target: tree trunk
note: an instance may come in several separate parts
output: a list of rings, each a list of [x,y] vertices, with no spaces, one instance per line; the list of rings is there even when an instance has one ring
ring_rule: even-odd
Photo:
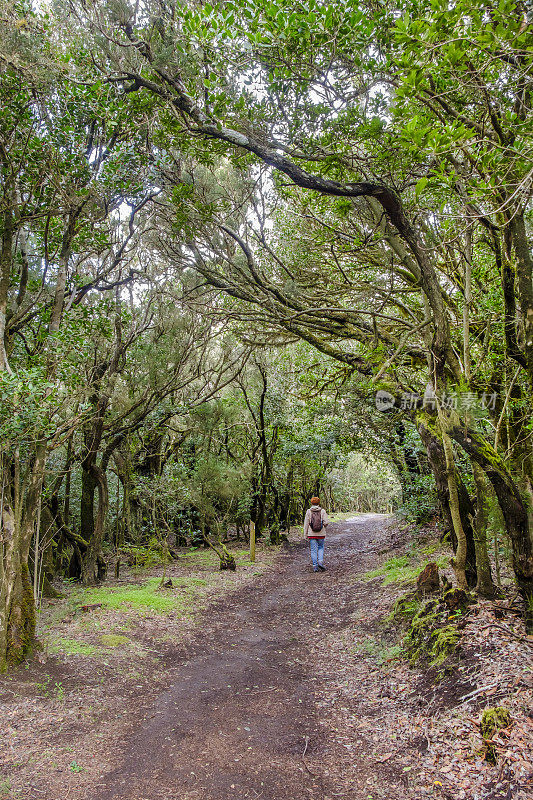
[[[417,428],[426,450],[436,484],[437,494],[442,511],[445,523],[451,534],[454,553],[457,549],[457,544],[450,505],[449,489],[447,475],[446,459],[442,443],[423,423],[419,423]],[[464,483],[459,472],[455,469],[455,481],[457,488],[459,508],[462,526],[467,540],[467,547],[465,571],[468,585],[473,588],[477,583],[476,554],[472,520],[475,515],[475,510],[467,488]]]
[[[533,285],[532,281],[533,269],[533,262],[524,213],[520,212],[512,215],[509,225],[516,261],[516,287],[518,295],[521,322],[523,327],[523,350],[525,357],[526,367],[532,387],[533,385]]]
[[[489,484],[484,472],[479,465],[474,462],[472,466],[476,488],[477,507],[474,525],[474,538],[476,550],[477,582],[475,589],[477,594],[483,597],[492,598],[496,592],[496,588],[493,583],[487,545],[488,501],[488,494]]]
[[[69,437],[67,446],[66,467],[65,489],[64,498],[64,506],[63,515],[66,526],[69,524],[70,510],[71,481],[72,465],[72,453],[74,432]]]
[[[55,521],[51,513],[49,506],[43,502],[40,517],[40,524],[39,547],[31,560],[33,561],[34,571],[34,595],[38,598],[40,593],[43,597],[53,598],[57,598],[61,596],[52,585],[54,574],[53,536],[52,532],[55,527]],[[36,582],[35,577],[37,576],[38,585],[38,591],[35,590]],[[37,558],[37,566],[35,563],[35,558]]]
[[[454,440],[482,467],[495,490],[505,523],[506,530],[512,545],[512,564],[518,588],[526,606],[526,625],[529,632],[533,632],[533,543],[529,526],[527,506],[523,500],[517,487],[502,460],[491,445],[475,432],[467,431],[459,424],[454,424],[449,431]]]
[[[122,516],[119,527],[119,540],[117,547],[123,546],[124,542],[136,542],[140,541],[140,529],[138,508],[138,504],[135,499],[132,492],[134,485],[132,477],[132,467],[128,458],[119,449],[113,450],[113,456],[118,476],[123,486],[122,509]]]
[[[88,539],[84,536],[88,542],[88,548],[82,559],[82,582],[88,585],[98,583],[106,579],[107,566],[102,553],[102,548],[105,532],[105,526],[109,505],[109,497],[106,472],[95,465],[92,465],[88,489],[92,487],[92,499],[87,494],[87,508],[91,513],[92,517],[90,521],[93,527],[92,536]],[[95,521],[94,519],[94,489],[98,487],[98,508]],[[89,499],[93,500],[89,507]]]
[[[20,486],[12,487],[17,500],[13,508],[10,504],[6,476],[2,475],[3,489],[0,501],[1,518],[0,545],[0,670],[5,669],[8,665],[20,663],[32,648],[35,638],[35,602],[28,564],[30,548],[36,524],[46,460],[46,449],[43,442],[37,442],[35,449],[35,459],[31,472],[25,497],[20,497]],[[9,465],[1,464],[5,469]]]
[[[467,549],[466,538],[461,519],[457,486],[455,474],[455,466],[451,439],[445,431],[442,431],[442,440],[446,463],[446,471],[449,495],[449,500],[450,512],[454,531],[457,538],[457,548],[454,559],[451,562],[459,587],[465,589],[468,587],[465,570],[466,566],[466,551]]]
[[[19,554],[15,554],[11,565],[10,580],[6,574],[6,587],[9,599],[4,612],[6,616],[7,623],[5,631],[0,632],[1,651],[0,656],[0,669],[21,663],[31,651],[35,641],[36,613],[33,589],[28,564],[23,562]]]
[[[470,383],[471,377],[470,329],[470,308],[472,301],[472,227],[467,227],[465,234],[465,248],[464,252],[465,258],[464,289],[463,320],[463,356],[464,374],[467,385]]]
[[[82,465],[81,486],[80,526],[80,535],[88,544],[93,537],[95,528],[95,516],[94,512],[95,498],[95,494],[97,486],[97,481],[91,465]]]
[[[13,245],[15,229],[12,208],[6,207],[1,221],[0,272],[0,372],[5,371],[11,373],[6,352],[6,329],[8,306],[8,295],[12,270],[13,256]],[[3,193],[3,203],[11,201],[15,206],[15,195],[12,185],[12,180],[6,180],[6,174],[2,169]]]
[[[99,398],[94,397],[93,401],[96,411],[96,418],[89,429],[87,426],[84,432],[85,452],[82,464],[81,528],[81,535],[88,545],[86,552],[82,555],[81,574],[82,581],[86,584],[93,584],[105,579],[106,567],[102,552],[102,547],[109,502],[106,471],[95,464],[102,439],[104,415],[109,401],[108,396],[104,395]],[[98,508],[95,520],[94,508],[96,488],[98,491]]]

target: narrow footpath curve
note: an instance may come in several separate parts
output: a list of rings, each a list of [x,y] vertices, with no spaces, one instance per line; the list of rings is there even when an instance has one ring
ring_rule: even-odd
[[[380,536],[390,520],[385,516],[367,514],[329,528],[326,549],[327,573],[312,573],[306,543],[292,545],[280,557],[275,567],[249,588],[235,592],[210,609],[191,656],[176,665],[171,674],[172,683],[118,745],[122,761],[95,786],[91,800],[237,800],[260,797],[267,800],[333,800],[334,796],[366,800],[367,794],[344,793],[336,783],[334,769],[322,769],[321,756],[328,747],[328,729],[321,721],[321,710],[313,702],[317,683],[328,679],[313,660],[311,652],[315,639],[348,624],[359,602],[353,576],[361,570],[361,555],[369,550],[369,542]],[[360,602],[369,602],[364,591]]]

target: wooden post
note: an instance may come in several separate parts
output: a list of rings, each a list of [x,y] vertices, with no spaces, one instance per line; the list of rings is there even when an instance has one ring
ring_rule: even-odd
[[[255,522],[250,520],[250,561],[255,563]]]

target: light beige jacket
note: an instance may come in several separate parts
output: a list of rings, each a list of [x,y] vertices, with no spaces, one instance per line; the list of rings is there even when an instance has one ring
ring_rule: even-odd
[[[312,505],[306,512],[304,520],[304,534],[307,538],[326,536],[326,528],[329,523],[329,520],[325,510],[318,505]],[[321,510],[321,517],[323,525],[322,530],[318,532],[313,531],[310,525],[311,512],[315,510]]]

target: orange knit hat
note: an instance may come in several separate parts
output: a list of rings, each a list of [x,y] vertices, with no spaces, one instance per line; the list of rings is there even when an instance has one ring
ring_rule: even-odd
[[[318,505],[320,504],[320,500],[319,497],[315,496],[313,496],[310,501],[312,505]]]

